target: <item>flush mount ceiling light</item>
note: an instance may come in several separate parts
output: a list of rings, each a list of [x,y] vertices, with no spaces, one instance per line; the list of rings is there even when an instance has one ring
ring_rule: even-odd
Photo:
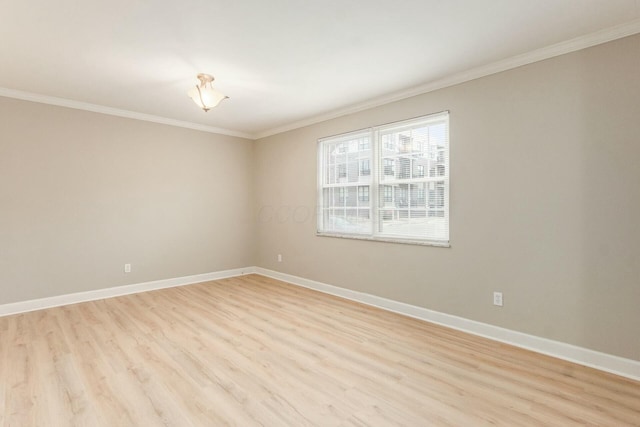
[[[216,107],[220,102],[228,97],[212,88],[212,82],[214,81],[214,77],[210,75],[201,73],[196,76],[200,81],[200,85],[197,85],[187,92],[188,94],[195,103],[206,112],[210,109]]]

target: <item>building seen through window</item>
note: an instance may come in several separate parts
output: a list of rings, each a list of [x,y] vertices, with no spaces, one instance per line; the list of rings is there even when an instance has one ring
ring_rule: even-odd
[[[422,241],[448,244],[449,224],[448,188],[449,184],[449,167],[448,112],[325,139],[319,141],[319,187],[320,213],[318,220],[318,233],[361,236],[384,240],[399,240]]]

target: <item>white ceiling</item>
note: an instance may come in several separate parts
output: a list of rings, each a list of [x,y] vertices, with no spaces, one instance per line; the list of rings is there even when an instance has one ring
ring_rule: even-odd
[[[325,118],[339,111],[346,111],[425,91],[455,75],[485,68],[518,55],[598,32],[611,32],[610,38],[640,32],[640,0],[340,0],[225,0],[0,0],[0,95],[19,97],[69,105],[83,107],[123,115],[131,112],[180,121],[226,133],[257,137]],[[231,98],[205,114],[185,95],[200,71],[216,76],[215,87]]]

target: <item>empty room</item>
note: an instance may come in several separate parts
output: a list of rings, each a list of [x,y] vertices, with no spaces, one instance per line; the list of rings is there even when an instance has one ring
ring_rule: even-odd
[[[6,0],[0,10],[0,426],[640,426],[640,0],[270,1],[28,1]]]

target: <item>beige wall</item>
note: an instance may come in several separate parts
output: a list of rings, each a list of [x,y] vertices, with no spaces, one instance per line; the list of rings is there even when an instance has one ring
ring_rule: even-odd
[[[640,360],[640,147],[640,36],[635,36],[330,121],[259,140],[255,148],[255,189],[258,221],[257,262],[259,266],[476,320],[637,360]],[[451,143],[451,249],[320,237],[315,236],[316,172],[316,140],[321,137],[450,109]],[[492,290],[504,291],[504,308],[492,305]],[[277,253],[283,254],[283,263],[276,262]]]
[[[0,98],[0,304],[154,280],[255,265],[629,358],[640,360],[640,122],[640,35],[607,44],[261,140],[257,142],[63,108]],[[316,140],[321,137],[443,110],[451,111],[451,249],[321,237],[315,236],[316,170]],[[492,290],[504,291],[505,307],[497,308],[490,303]],[[123,274],[123,263],[133,264],[133,273]],[[276,262],[277,253],[283,254],[283,263]]]
[[[0,97],[0,304],[141,282],[249,266],[253,264],[253,199],[251,180],[252,142],[247,140]],[[132,263],[133,272],[123,274],[124,263]]]

